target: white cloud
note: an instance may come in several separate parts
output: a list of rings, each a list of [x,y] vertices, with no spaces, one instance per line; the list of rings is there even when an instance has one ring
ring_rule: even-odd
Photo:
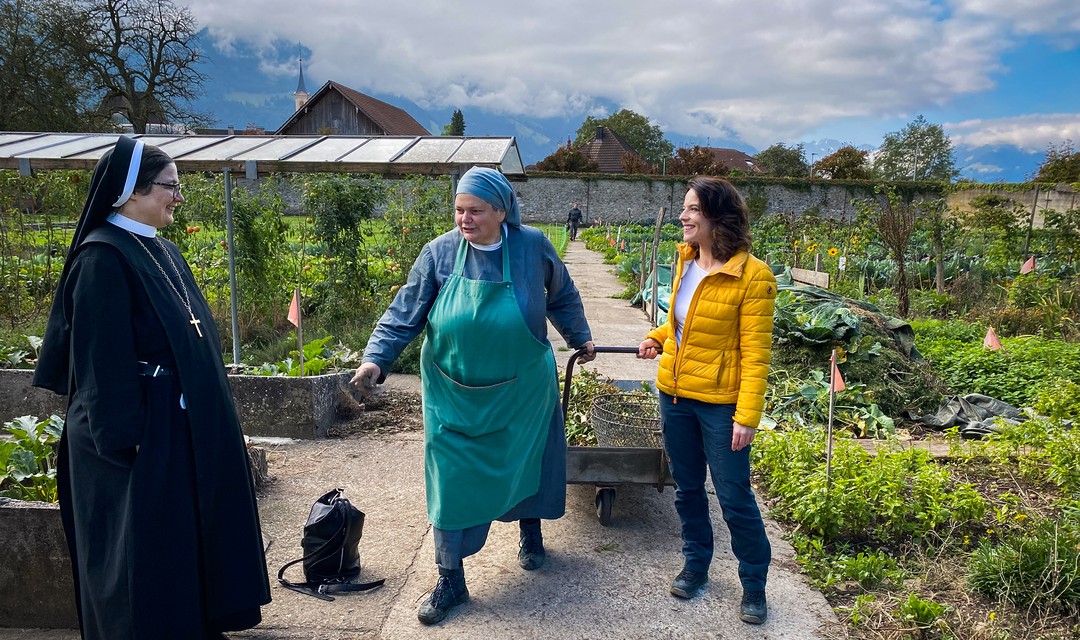
[[[1002,167],[994,165],[982,163],[974,163],[965,167],[965,173],[972,174],[994,175],[1001,174],[1004,170]]]
[[[243,104],[255,107],[261,107],[283,98],[281,94],[256,93],[252,92],[230,92],[221,96],[226,100]]]
[[[943,126],[954,146],[976,147],[998,145],[1010,145],[1018,147],[1027,152],[1045,151],[1050,144],[1058,145],[1067,140],[1080,141],[1080,113],[1067,114],[1031,115],[993,119],[976,119],[953,123],[945,123]]]
[[[1025,0],[1021,2],[1014,0],[953,0],[957,13],[996,19],[1004,23],[1009,29],[1018,34],[1030,36],[1049,35],[1052,41],[1062,48],[1073,48],[1080,40],[1080,4],[1075,0]]]
[[[762,5],[732,0],[690,0],[669,6],[642,0],[550,0],[542,5],[481,0],[451,4],[429,0],[387,3],[309,0],[298,13],[296,0],[189,0],[193,12],[224,50],[239,40],[272,50],[276,43],[300,41],[313,51],[304,68],[308,78],[333,79],[362,91],[399,95],[427,108],[479,108],[509,116],[550,117],[600,115],[597,104],[610,103],[645,114],[671,134],[736,138],[761,148],[780,140],[796,140],[824,124],[855,118],[899,119],[964,95],[990,90],[1001,70],[999,55],[1009,44],[1005,2],[958,0],[951,14],[933,0],[787,1],[768,11]],[[295,66],[268,52],[261,64],[264,71],[286,76],[295,75]],[[1068,16],[1067,2],[1040,1],[1061,16]]]

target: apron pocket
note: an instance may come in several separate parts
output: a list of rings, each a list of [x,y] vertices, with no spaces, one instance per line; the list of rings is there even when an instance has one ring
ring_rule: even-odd
[[[430,376],[431,397],[437,399],[433,404],[432,408],[441,426],[471,437],[483,436],[504,429],[515,414],[517,399],[517,376],[506,381],[484,386],[471,386],[462,384],[451,378],[437,364],[432,363],[435,375]]]

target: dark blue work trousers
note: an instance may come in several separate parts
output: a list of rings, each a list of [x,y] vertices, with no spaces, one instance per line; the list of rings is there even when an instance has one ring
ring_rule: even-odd
[[[734,452],[731,447],[735,404],[715,404],[684,398],[674,402],[672,396],[659,392],[664,444],[672,477],[676,484],[675,506],[681,521],[685,570],[707,572],[713,556],[713,532],[705,484],[707,467],[711,474],[713,483],[730,535],[732,551],[739,562],[738,576],[745,591],[764,591],[771,557],[771,548],[750,482],[750,447]]]

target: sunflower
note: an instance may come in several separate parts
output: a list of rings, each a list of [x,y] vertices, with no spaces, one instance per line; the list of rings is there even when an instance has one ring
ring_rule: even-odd
[[[851,238],[851,242],[852,246],[857,246],[859,239],[857,235],[856,235]]]
[[[837,256],[839,252],[837,248],[835,247],[831,247],[828,251],[828,255],[831,257],[835,257]]]
[[[812,243],[806,247],[806,252],[809,253],[814,253],[817,249],[818,246],[817,243]]]
[[[793,248],[797,249],[800,243],[800,240],[796,239],[793,243]]]

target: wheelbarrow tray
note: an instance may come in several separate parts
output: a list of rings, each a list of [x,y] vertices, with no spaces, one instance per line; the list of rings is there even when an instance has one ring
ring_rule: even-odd
[[[567,484],[593,484],[598,486],[626,484],[644,484],[656,486],[659,492],[663,490],[664,485],[674,486],[661,448],[569,446],[567,452]]]
[[[650,485],[662,492],[666,486],[676,486],[670,475],[666,457],[661,447],[606,447],[568,446],[567,451],[567,484],[593,484],[596,488],[595,501],[597,517],[601,525],[606,526],[611,522],[616,486],[633,484]],[[567,364],[562,401],[564,419],[568,409],[574,363],[586,350],[581,348],[571,355]],[[608,347],[596,346],[594,352],[636,354],[637,347]]]

